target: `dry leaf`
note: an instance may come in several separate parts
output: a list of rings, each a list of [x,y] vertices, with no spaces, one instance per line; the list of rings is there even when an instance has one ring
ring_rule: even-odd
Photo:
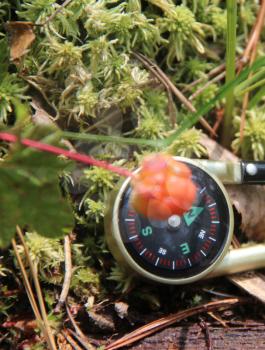
[[[242,289],[247,290],[250,294],[264,303],[265,303],[265,277],[263,274],[256,272],[250,271],[252,272],[246,272],[230,276],[229,279],[236,285]]]
[[[10,21],[6,23],[6,29],[9,35],[10,39],[10,57],[12,61],[17,61],[18,63],[22,56],[26,54],[28,49],[35,39],[35,35],[33,31],[33,26],[35,25],[31,22]]]
[[[265,238],[265,205],[264,207],[265,199],[265,191],[263,186],[256,186],[250,185],[238,186],[227,186],[227,190],[233,204],[237,211],[241,216],[241,228],[248,238],[248,239],[262,242]]]
[[[34,98],[31,103],[31,105],[35,111],[34,115],[32,117],[32,122],[35,124],[40,125],[55,126],[55,124],[53,120],[54,118],[43,109],[40,105],[38,101]]]
[[[241,228],[248,238],[250,240],[258,241],[260,242],[265,240],[265,186],[249,185],[234,185],[232,186],[225,186],[228,192],[233,205],[241,216]],[[204,134],[200,141],[203,146],[207,149],[210,159],[214,160],[237,161],[240,159],[221,146],[213,140],[210,139]]]

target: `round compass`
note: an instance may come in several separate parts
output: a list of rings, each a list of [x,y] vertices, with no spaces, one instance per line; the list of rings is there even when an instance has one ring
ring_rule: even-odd
[[[233,214],[231,205],[225,189],[220,181],[206,170],[191,160],[180,158],[176,158],[188,165],[192,173],[192,179],[198,189],[196,199],[191,209],[182,216],[174,215],[163,221],[153,220],[138,214],[130,205],[130,178],[125,181],[116,195],[106,217],[106,224],[107,240],[111,250],[118,261],[132,271],[144,277],[161,283],[178,284],[192,282],[208,274],[224,256],[230,245],[233,229]]]

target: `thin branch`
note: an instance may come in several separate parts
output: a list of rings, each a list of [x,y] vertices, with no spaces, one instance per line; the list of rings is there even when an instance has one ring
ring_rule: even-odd
[[[202,77],[194,81],[184,88],[183,92],[187,92],[185,91],[190,90],[190,88],[195,86],[205,81],[205,80],[209,80],[212,77],[221,73],[225,71],[225,67],[226,67],[225,63],[222,64],[214,68],[210,71],[207,73],[206,77]]]
[[[248,62],[252,53],[253,48],[257,42],[264,22],[264,0],[261,0],[261,6],[255,23],[252,29],[249,37],[247,46],[246,47],[240,60],[241,64],[238,70],[238,74],[242,69],[244,64],[248,63]]]
[[[66,302],[66,308],[67,314],[74,328],[76,333],[75,334],[81,338],[85,343],[89,345],[90,343],[98,347],[102,344],[94,339],[91,339],[86,336],[82,331],[80,328],[72,315],[68,306]],[[68,331],[71,331],[69,328]]]
[[[209,317],[210,316],[215,320],[221,324],[224,328],[228,328],[228,324],[227,326],[226,321],[224,321],[221,317],[217,316],[216,315],[216,314],[212,312],[208,312]]]
[[[79,336],[85,339],[86,337],[85,335],[80,328],[74,318],[70,311],[69,306],[68,308],[67,302],[65,305],[68,317],[72,324],[78,336]]]
[[[71,245],[69,235],[64,236],[64,247],[65,265],[65,269],[64,280],[62,290],[57,304],[54,311],[57,313],[61,310],[62,306],[64,305],[67,298],[71,282],[72,272],[72,264],[71,249]]]
[[[15,239],[12,239],[12,244],[14,252],[15,255],[18,262],[19,267],[21,271],[22,277],[24,284],[28,297],[30,303],[35,316],[38,324],[49,346],[51,345],[47,330],[45,327],[38,308],[32,289],[27,275],[26,270],[23,263],[18,251]]]
[[[194,99],[198,96],[208,87],[212,84],[221,80],[225,78],[226,72],[224,71],[215,77],[211,80],[210,80],[203,86],[191,95],[189,98],[190,101]]]
[[[66,0],[50,17],[48,17],[46,21],[38,25],[44,26],[46,25],[56,17],[58,13],[59,13],[73,0]]]
[[[104,350],[115,350],[120,348],[131,344],[135,342],[159,331],[179,321],[188,317],[202,313],[216,310],[235,306],[241,303],[246,303],[250,299],[242,298],[228,298],[230,299],[225,299],[208,303],[173,314],[166,317],[161,318],[141,327],[121,338],[106,346]]]
[[[181,91],[176,88],[176,87],[167,76],[156,64],[151,61],[145,56],[139,53],[132,52],[134,53],[131,54],[135,57],[148,69],[158,78],[161,83],[171,89],[172,93],[177,97],[190,112],[195,113],[196,111],[195,107],[192,104],[182,93]],[[201,124],[210,132],[216,135],[214,131],[208,123],[202,116],[200,119]]]
[[[26,244],[21,230],[19,226],[17,226],[16,229],[18,235],[21,241],[24,248],[25,255],[28,261],[30,269],[33,279],[37,295],[40,308],[41,315],[46,329],[49,340],[49,342],[50,350],[57,350],[57,348],[54,337],[49,324],[45,307],[41,289],[38,278],[36,265],[33,264],[28,248]]]
[[[156,65],[154,63],[150,62],[151,63],[148,62],[146,57],[138,53],[132,53],[132,55],[136,57],[154,76],[158,79],[165,88],[167,91],[169,103],[169,109],[169,113],[172,125],[174,126],[175,124],[175,118],[172,118],[171,109],[172,111],[172,106],[170,106],[171,105],[173,104],[173,99],[171,90],[168,84],[168,80],[163,77],[155,68],[156,68]]]
[[[15,255],[18,262],[19,267],[21,271],[22,277],[27,294],[32,308],[35,315],[37,321],[40,325],[41,328],[43,328],[43,322],[40,314],[38,308],[29,280],[27,275],[26,270],[23,263],[17,248],[17,245],[15,239],[11,239],[13,240],[11,241]]]
[[[67,330],[75,337],[86,350],[95,350],[95,347],[93,345],[89,344],[88,344],[86,340],[79,336],[73,331],[71,329]]]
[[[74,340],[66,331],[62,330],[61,332],[62,334],[69,343],[74,349],[75,350],[82,350],[82,348],[78,345],[77,344]]]

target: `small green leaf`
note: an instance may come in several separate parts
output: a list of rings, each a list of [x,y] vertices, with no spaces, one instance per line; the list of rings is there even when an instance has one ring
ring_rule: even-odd
[[[26,149],[16,144],[14,149],[10,151],[8,157],[1,163],[0,170],[0,190],[1,194],[0,199],[0,224],[1,228],[0,241],[0,247],[7,246],[15,231],[16,224],[22,227],[27,227],[31,230],[35,230],[41,234],[50,237],[59,237],[73,226],[73,216],[71,207],[66,198],[63,198],[59,186],[59,174],[72,164],[67,161],[59,158],[53,155],[31,149]]]

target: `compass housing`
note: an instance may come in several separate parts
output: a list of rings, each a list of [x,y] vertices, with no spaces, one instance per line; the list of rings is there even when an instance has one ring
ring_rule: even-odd
[[[227,193],[221,181],[195,160],[175,156],[176,160],[183,162],[189,166],[192,172],[192,177],[198,188],[196,202],[192,210],[182,217],[171,217],[168,221],[158,222],[141,216],[130,208],[129,200],[130,192],[130,178],[126,179],[118,190],[112,195],[105,218],[105,229],[107,242],[111,251],[118,262],[132,273],[156,282],[168,284],[182,284],[194,282],[208,275],[222,261],[228,250],[231,242],[234,224],[232,207]]]

